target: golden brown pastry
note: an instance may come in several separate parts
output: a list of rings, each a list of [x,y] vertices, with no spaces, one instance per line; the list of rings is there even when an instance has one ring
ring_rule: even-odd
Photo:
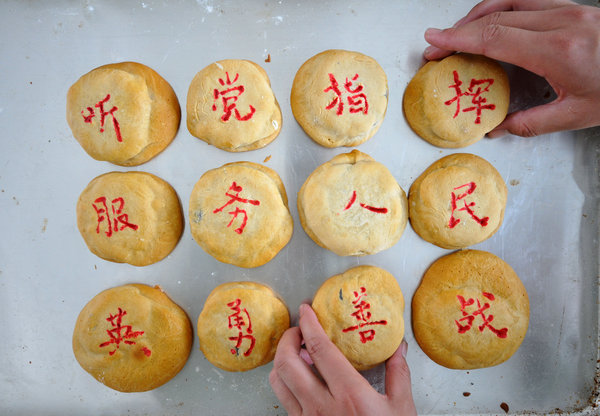
[[[154,389],[164,384],[174,377],[184,366],[191,350],[192,342],[192,331],[191,324],[185,312],[166,295],[158,286],[154,287],[140,284],[131,284],[108,289],[95,296],[83,309],[77,319],[74,330],[72,344],[75,357],[84,370],[100,382],[113,389],[123,392],[140,392]]]
[[[350,269],[325,281],[315,294],[312,306],[320,322],[328,336],[357,370],[366,370],[386,361],[396,350],[404,337],[404,298],[395,277],[383,269],[372,266],[359,266]]]
[[[209,295],[199,316],[197,325],[200,348],[208,360],[215,366],[228,371],[246,371],[265,364],[273,360],[279,340],[290,324],[288,309],[278,295],[265,285],[253,282],[232,282],[217,286]]]
[[[508,110],[510,91],[508,79],[504,69],[496,62],[483,56],[460,53],[448,57],[440,61],[430,61],[421,68],[409,83],[405,91],[403,103],[404,112],[408,123],[418,135],[435,146],[447,148],[465,147],[476,142],[502,122],[506,116]]]
[[[111,172],[99,176],[92,180],[80,195],[77,205],[77,222],[79,230],[91,252],[106,260],[121,263],[127,263],[137,266],[144,266],[158,262],[168,255],[177,245],[183,230],[183,218],[182,209],[176,192],[168,183],[154,175],[143,172]]]
[[[325,147],[356,146],[371,138],[381,126],[387,109],[388,95],[387,77],[380,65],[372,58],[358,52],[339,50],[327,50],[312,57],[301,66],[294,79],[291,94],[291,105],[294,117],[307,134],[316,142]]]
[[[279,176],[274,170],[258,164],[249,162],[237,162],[224,165],[205,173],[194,186],[189,203],[189,214],[192,235],[197,243],[208,253],[219,261],[247,268],[258,267],[270,261],[290,240],[293,230],[293,221],[289,211],[287,197],[284,186]]]
[[[301,224],[308,235],[319,245],[341,256],[374,254],[393,246],[400,238],[405,228],[407,220],[407,201],[405,193],[385,166],[357,149],[349,153],[337,155],[333,159],[318,167],[307,179],[298,193],[297,205]]]
[[[179,103],[171,86],[157,73],[147,66],[133,62],[122,62],[99,67],[82,76],[69,90],[67,96],[67,120],[74,136],[89,155],[95,159],[107,161],[121,166],[135,166],[146,162],[164,150],[174,138],[179,126],[181,115]]]
[[[479,156],[463,153],[458,153],[447,156],[435,162],[416,179],[409,191],[409,217],[413,228],[423,239],[440,247],[449,249],[464,248],[483,241],[492,236],[499,228],[503,220],[507,197],[507,188],[501,176],[491,164]]]
[[[523,340],[527,331],[529,319],[529,302],[526,290],[516,273],[506,262],[491,253],[474,250],[462,250],[443,257],[434,262],[426,272],[413,298],[412,305],[412,321],[415,338],[425,353],[434,361],[443,366],[454,369],[474,369],[497,365],[509,359],[519,347]]]
[[[245,60],[222,60],[209,65],[196,74],[189,87],[187,99],[187,126],[192,135],[221,149],[232,152],[248,151],[264,147],[276,138],[282,126],[282,118],[280,108],[271,87],[269,79],[263,68],[253,62]]]

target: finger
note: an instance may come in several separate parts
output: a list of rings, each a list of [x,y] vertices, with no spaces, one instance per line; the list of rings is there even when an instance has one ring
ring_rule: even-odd
[[[543,75],[544,67],[550,61],[554,60],[555,50],[551,48],[548,39],[544,39],[543,33],[494,24],[485,26],[476,21],[454,29],[439,30],[435,29],[428,29],[425,34],[426,41],[442,49],[458,51],[488,56],[493,59],[517,65],[539,75]],[[514,45],[541,45],[535,48],[527,48],[517,47]]]
[[[369,385],[367,381],[356,371],[337,347],[332,343],[320,324],[315,313],[309,305],[302,304],[300,308],[300,328],[306,345],[306,349],[319,372],[327,384],[328,388],[334,396],[341,390],[345,390],[349,382]]]
[[[281,379],[276,371],[272,370],[269,376],[269,380],[273,391],[289,415],[300,415],[302,412],[302,408],[298,401],[285,384]]]
[[[468,14],[453,25],[453,28],[457,28],[469,23],[485,17],[491,20],[497,19],[494,15],[512,15],[510,18],[514,23],[501,22],[500,24],[504,24],[510,26],[525,28],[532,30],[536,30],[537,25],[546,25],[549,20],[530,12],[544,11],[551,10],[560,7],[575,4],[570,1],[566,0],[485,0],[475,6]],[[454,51],[431,45],[425,49],[424,54],[425,59],[432,60],[441,59],[453,53]],[[526,28],[523,23],[518,23],[520,19],[525,19],[527,23]],[[501,13],[501,12],[515,11],[517,13]],[[522,12],[528,12],[526,16],[522,16]]]
[[[386,394],[393,402],[401,403],[407,401],[412,401],[411,380],[409,368],[405,358],[406,356],[408,345],[404,339],[396,351],[386,362],[385,384]]]
[[[277,347],[273,369],[281,380],[303,408],[316,400],[320,399],[323,395],[328,394],[326,386],[319,380],[300,356],[301,333],[299,327],[292,327],[284,333]]]
[[[571,100],[566,99],[564,100],[556,100],[550,103],[510,114],[504,121],[493,130],[488,133],[488,137],[493,138],[499,137],[508,132],[512,134],[524,137],[531,137],[548,133],[585,127],[593,124],[593,120],[586,120],[585,117],[586,112],[581,103],[576,103]]]

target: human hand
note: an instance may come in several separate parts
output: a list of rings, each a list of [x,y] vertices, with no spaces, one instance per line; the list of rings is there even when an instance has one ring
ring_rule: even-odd
[[[298,415],[416,415],[411,389],[410,374],[405,358],[407,345],[404,340],[399,348],[386,362],[385,387],[385,395],[379,393],[372,388],[367,380],[356,371],[339,350],[329,339],[320,324],[310,305],[301,304],[299,327],[292,327],[286,331],[279,342],[274,361],[274,366],[269,378],[273,390],[288,413],[293,416]],[[303,351],[307,352],[322,378],[318,377],[302,356]],[[307,350],[301,350],[301,344],[303,339]]]
[[[425,32],[425,40],[432,45],[424,51],[424,57],[429,60],[440,59],[456,51],[485,55],[491,58],[519,66],[545,78],[557,94],[557,98],[550,103],[510,114],[502,123],[489,133],[488,137],[499,137],[508,133],[528,137],[557,131],[578,129],[600,125],[600,14],[600,9],[592,6],[581,6],[567,0],[485,0],[477,5],[451,28],[445,30],[429,29]]]

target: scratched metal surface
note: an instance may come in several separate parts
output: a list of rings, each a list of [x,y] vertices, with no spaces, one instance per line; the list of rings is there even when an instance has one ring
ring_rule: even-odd
[[[358,50],[377,59],[389,78],[390,99],[386,119],[377,135],[357,148],[386,164],[406,192],[415,178],[432,162],[454,151],[431,147],[412,132],[403,118],[401,105],[404,88],[421,63],[422,33],[428,26],[445,27],[462,17],[474,3],[467,1],[255,1],[137,2],[72,0],[43,3],[7,1],[0,3],[0,123],[2,134],[0,145],[0,414],[280,415],[285,413],[267,384],[271,364],[247,373],[227,373],[210,365],[199,350],[197,339],[187,365],[172,381],[155,391],[133,394],[117,393],[98,383],[78,366],[71,351],[71,335],[76,316],[87,301],[106,288],[132,282],[159,284],[195,321],[209,292],[217,284],[235,280],[254,280],[268,284],[283,296],[294,316],[301,301],[311,296],[325,278],[359,264],[374,264],[396,275],[408,304],[426,267],[448,252],[422,241],[409,226],[396,246],[375,256],[341,258],[314,245],[301,228],[296,209],[296,194],[306,177],[319,165],[347,149],[325,149],[312,142],[297,125],[290,110],[289,95],[294,73],[306,59],[328,48]],[[499,404],[506,403],[510,412],[547,413],[557,411],[594,413],[590,404],[597,400],[595,377],[598,354],[598,162],[600,130],[594,129],[523,139],[484,140],[463,150],[482,156],[495,165],[507,183],[509,191],[505,223],[493,238],[475,247],[500,255],[517,271],[529,292],[532,324],[522,346],[508,362],[493,368],[470,371],[449,370],[432,363],[419,348],[408,325],[406,334],[417,408],[421,414],[461,414],[504,413]],[[228,162],[246,160],[261,163],[268,155],[273,157],[265,164],[280,173],[288,192],[295,228],[291,242],[271,263],[251,271],[216,262],[193,241],[187,224],[181,241],[170,256],[158,264],[141,268],[103,261],[89,252],[76,228],[75,205],[79,194],[92,178],[109,171],[139,170],[154,173],[174,185],[186,213],[192,186],[205,171]],[[179,97],[185,119],[186,90],[195,73],[211,62],[227,58],[246,58],[266,68],[285,117],[280,137],[264,149],[242,154],[226,153],[190,136],[183,122],[176,139],[159,157],[137,168],[126,169],[90,159],[74,140],[65,120],[65,91],[79,76],[104,63],[132,60],[151,66],[170,82]],[[550,90],[543,82],[521,71],[509,68],[513,81],[513,109],[541,101]],[[382,367],[365,374],[378,389],[384,384]],[[409,307],[404,318],[410,323]]]

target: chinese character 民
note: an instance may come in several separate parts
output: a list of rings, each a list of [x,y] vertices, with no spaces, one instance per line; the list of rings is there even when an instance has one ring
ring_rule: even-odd
[[[496,329],[490,324],[493,320],[494,316],[490,314],[486,315],[484,312],[491,307],[487,301],[482,305],[479,299],[465,299],[462,295],[457,295],[457,298],[460,304],[460,308],[463,318],[455,321],[459,334],[463,334],[469,331],[472,327],[475,320],[478,315],[481,316],[483,323],[477,327],[481,333],[487,328],[500,338],[506,338],[507,336],[508,328]],[[495,300],[495,296],[491,293],[483,292],[482,295],[491,302]],[[476,309],[470,313],[465,309],[470,306],[474,306],[476,303]],[[464,321],[465,325],[460,324]]]
[[[355,86],[352,84],[358,79],[359,75],[356,73],[350,81],[347,77],[344,86],[345,91],[350,95],[346,96],[349,107],[349,113],[357,113],[361,112],[367,115],[368,111],[368,102],[366,94],[363,91],[364,87],[361,83]],[[329,73],[330,86],[322,91],[327,92],[332,91],[335,95],[330,103],[325,108],[329,110],[337,106],[336,113],[338,116],[343,114],[344,104],[343,94],[335,77],[332,73]]]
[[[100,226],[103,221],[106,221],[107,227],[107,231],[104,233],[110,238],[114,232],[122,231],[123,229],[128,228],[133,229],[134,231],[138,229],[138,225],[129,222],[128,214],[124,213],[123,210],[125,202],[123,198],[121,197],[116,198],[111,201],[111,209],[109,210],[106,197],[103,196],[96,199],[92,204],[92,205],[96,212],[97,216],[97,223],[96,232],[100,234]],[[112,212],[112,219],[111,216],[111,210]]]
[[[373,329],[360,330],[362,328],[366,326],[381,325],[387,325],[387,320],[369,321],[371,318],[371,312],[367,310],[372,306],[362,298],[367,296],[366,290],[364,287],[360,287],[360,292],[356,291],[353,292],[355,298],[352,302],[356,311],[350,315],[354,317],[360,322],[358,324],[344,329],[342,330],[344,333],[359,330],[359,332],[361,342],[365,343],[374,339],[375,335],[375,330]]]
[[[109,114],[112,118],[113,125],[118,142],[122,142],[122,138],[118,121],[116,118],[114,113],[119,109],[114,105],[109,111],[104,111],[104,104],[108,102],[110,98],[110,94],[107,94],[105,98],[97,103],[93,106],[100,109],[100,132],[103,133],[104,129],[105,117]],[[87,107],[88,114],[87,117],[84,113],[84,110],[80,111],[85,123],[92,123],[92,118],[96,116],[94,109],[91,107]]]
[[[384,207],[378,208],[380,207],[375,207],[367,205],[363,203],[359,203],[359,205],[363,208],[376,213],[386,214],[388,211],[388,209]],[[356,191],[353,191],[352,195],[347,205],[345,206],[344,211],[350,209],[356,200],[357,199],[357,195]]]
[[[106,331],[110,338],[109,341],[100,344],[99,347],[105,347],[112,344],[116,344],[115,350],[109,351],[109,355],[113,356],[118,348],[119,350],[120,343],[122,342],[128,345],[134,345],[135,341],[130,341],[129,339],[138,337],[144,334],[144,331],[132,331],[132,325],[121,325],[123,317],[127,312],[118,307],[118,313],[115,315],[109,314],[109,317],[105,320],[111,323],[112,329],[107,329]],[[146,356],[150,356],[151,352],[147,347],[143,347],[142,350]]]
[[[246,308],[241,309],[241,299],[238,298],[226,305],[235,313],[228,316],[228,325],[229,329],[237,328],[238,332],[238,335],[227,338],[232,341],[236,341],[235,347],[230,350],[231,354],[238,355],[244,339],[249,339],[250,344],[246,351],[242,354],[247,357],[251,354],[256,341],[252,333],[252,325],[250,316]],[[245,314],[247,322],[243,319]],[[245,327],[245,335],[243,329]]]
[[[222,121],[227,122],[233,113],[236,119],[240,121],[246,121],[252,118],[255,112],[255,108],[251,105],[249,105],[250,112],[242,116],[237,108],[237,104],[236,103],[240,95],[245,92],[245,87],[242,85],[235,86],[240,74],[236,74],[234,79],[231,80],[228,72],[226,72],[226,81],[219,77],[219,82],[222,86],[227,88],[220,90],[216,88],[213,91],[214,102],[212,108],[213,111],[217,111],[217,102],[219,98],[221,98],[223,109],[223,114],[221,118]]]
[[[466,191],[458,195],[454,192],[451,193],[451,215],[448,223],[449,228],[453,228],[460,223],[460,219],[456,218],[454,215],[455,211],[466,211],[471,217],[471,218],[482,226],[487,226],[490,217],[486,217],[480,218],[475,215],[473,208],[475,206],[475,202],[468,203],[464,200],[467,196],[472,194],[476,188],[476,184],[472,182],[465,184],[452,189],[455,191],[463,188],[468,187]],[[457,202],[462,200],[464,205],[462,208],[458,208]]]
[[[257,206],[260,205],[260,201],[241,198],[239,195],[243,188],[235,183],[234,181],[228,190],[235,192],[235,194],[228,192],[224,193],[231,199],[221,207],[214,210],[213,213],[218,213],[222,211],[225,207],[235,202],[246,203]],[[226,227],[230,227],[239,214],[243,215],[242,223],[238,228],[234,230],[237,234],[242,234],[245,227],[247,223],[248,217],[247,212],[243,209],[236,207],[234,211],[227,212],[233,217]]]
[[[450,105],[454,102],[456,102],[456,109],[453,118],[456,118],[461,111],[461,96],[468,96],[472,97],[471,102],[473,106],[462,109],[462,112],[476,111],[475,124],[480,124],[482,111],[483,109],[495,110],[495,104],[487,104],[487,99],[481,96],[484,92],[488,92],[490,87],[494,83],[494,79],[471,79],[468,89],[463,92],[461,88],[462,82],[460,79],[457,71],[453,71],[454,80],[454,84],[450,85],[449,88],[455,88],[456,95],[451,99],[444,102],[445,105]]]

